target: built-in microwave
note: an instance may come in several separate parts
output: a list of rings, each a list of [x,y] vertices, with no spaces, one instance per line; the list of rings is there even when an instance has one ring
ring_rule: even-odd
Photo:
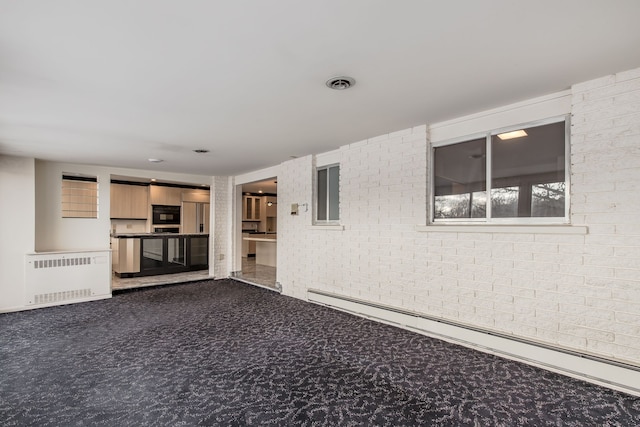
[[[153,205],[152,208],[152,213],[153,225],[180,225],[180,219],[181,206]]]

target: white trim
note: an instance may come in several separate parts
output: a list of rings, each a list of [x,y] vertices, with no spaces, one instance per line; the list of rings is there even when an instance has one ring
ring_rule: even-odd
[[[382,323],[388,324],[486,353],[521,362],[554,372],[634,395],[640,396],[640,371],[616,364],[585,357],[571,353],[525,342],[494,335],[488,333],[422,317],[418,314],[413,315],[379,305],[375,306],[329,294],[307,290],[308,301],[352,314]]]
[[[563,116],[571,113],[571,90],[567,90],[497,108],[429,125],[429,132],[431,143],[454,139],[487,131],[511,126],[515,123],[525,123],[556,116]]]
[[[38,304],[30,305],[18,306],[0,309],[0,313],[6,313],[24,311],[57,306],[72,304],[95,301],[112,298],[112,293],[106,294],[63,301],[65,302],[55,302]]]
[[[237,185],[246,184],[271,178],[278,176],[280,171],[280,165],[270,167],[244,174],[235,176],[234,179],[234,184]]]
[[[335,164],[339,164],[341,159],[341,153],[339,149],[335,150],[318,154],[315,157],[316,167],[318,168]]]
[[[419,232],[431,232],[492,233],[507,233],[530,234],[567,234],[584,235],[588,234],[588,226],[564,225],[490,225],[484,224],[446,224],[416,225],[415,230]]]

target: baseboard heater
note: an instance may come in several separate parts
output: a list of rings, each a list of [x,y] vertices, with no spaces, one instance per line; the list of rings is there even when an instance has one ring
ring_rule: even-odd
[[[53,252],[30,254],[25,255],[25,294],[24,305],[30,307],[56,305],[87,301],[111,297],[111,254],[109,250],[100,251]]]
[[[347,312],[355,315],[406,329],[478,350],[526,363],[569,376],[611,388],[631,394],[640,396],[640,366],[633,365],[525,339],[439,318],[376,303],[314,289],[309,289],[306,296],[310,302]]]

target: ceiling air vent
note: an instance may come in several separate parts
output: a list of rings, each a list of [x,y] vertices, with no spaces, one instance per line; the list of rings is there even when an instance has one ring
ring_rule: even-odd
[[[350,77],[341,76],[339,77],[334,77],[326,81],[327,88],[328,87],[335,90],[344,90],[349,88],[355,85],[355,79]]]

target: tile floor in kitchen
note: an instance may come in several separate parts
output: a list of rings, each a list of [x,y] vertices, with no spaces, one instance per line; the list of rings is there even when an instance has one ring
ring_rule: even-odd
[[[246,258],[242,257],[242,272],[237,278],[242,280],[276,290],[277,289],[276,282],[276,267],[272,267],[260,264],[256,264],[256,257],[248,257]]]
[[[114,275],[112,277],[112,291],[122,290],[162,285],[182,283],[210,279],[208,270],[202,270],[200,271],[152,276],[137,277],[131,278],[120,278]],[[259,285],[276,290],[276,268],[262,265],[256,265],[255,258],[242,258],[242,272],[237,278],[242,281]]]

